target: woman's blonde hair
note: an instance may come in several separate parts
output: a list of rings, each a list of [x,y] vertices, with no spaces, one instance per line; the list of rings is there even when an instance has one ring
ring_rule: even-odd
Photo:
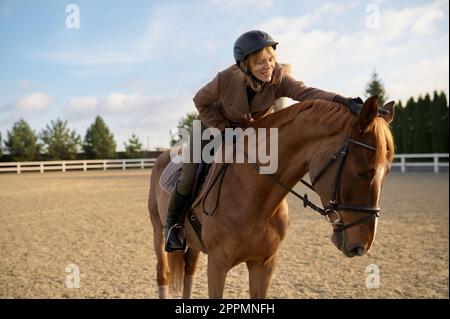
[[[267,46],[256,52],[251,54],[242,61],[241,61],[239,65],[245,76],[246,84],[251,87],[255,91],[260,91],[265,83],[266,82],[262,82],[255,77],[253,75],[250,69],[250,64],[255,62],[257,60],[263,58],[264,54],[266,53],[272,56],[276,61],[276,56],[274,48],[271,46]],[[269,84],[274,80],[273,76]]]

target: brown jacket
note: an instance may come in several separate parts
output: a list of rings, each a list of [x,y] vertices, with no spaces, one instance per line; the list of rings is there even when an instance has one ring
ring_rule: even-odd
[[[282,97],[287,97],[299,101],[315,99],[333,100],[336,94],[305,86],[303,82],[294,80],[292,77],[286,74],[286,69],[277,63],[273,72],[273,81],[269,84],[264,85],[261,91],[256,93],[250,105],[248,104],[245,77],[237,65],[233,65],[223,71],[219,72],[215,78],[209,83],[199,90],[193,99],[194,103],[198,110],[201,121],[208,127],[215,127],[222,131],[224,128],[234,126],[246,126],[246,123],[252,119],[258,119],[271,112],[273,107],[278,99]]]

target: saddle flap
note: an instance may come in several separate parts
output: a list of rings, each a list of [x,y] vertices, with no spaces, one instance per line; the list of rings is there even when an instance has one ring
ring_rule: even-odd
[[[182,166],[183,166],[183,162],[177,163],[172,162],[174,161],[170,161],[164,169],[160,177],[159,184],[159,185],[163,190],[169,194],[170,194],[175,190],[176,184],[181,174]]]

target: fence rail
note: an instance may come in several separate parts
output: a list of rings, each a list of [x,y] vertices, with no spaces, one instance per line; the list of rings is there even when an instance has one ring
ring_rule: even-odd
[[[125,170],[129,168],[139,168],[141,169],[153,167],[156,158],[148,158],[146,159],[118,159],[114,160],[110,159],[102,160],[82,160],[60,161],[23,162],[0,162],[0,172],[14,172],[19,173],[27,171],[27,172],[31,171],[43,173],[47,171],[60,171],[65,172],[69,170],[80,170],[85,171],[93,169],[101,169],[105,170],[112,169],[121,169]]]
[[[406,172],[408,167],[433,167],[434,173],[439,173],[441,167],[449,167],[449,163],[448,161],[449,157],[449,153],[428,153],[426,154],[396,154],[394,158],[394,163],[392,163],[392,167],[400,167],[401,172]],[[419,162],[413,161],[415,162],[406,162],[412,159],[432,159],[432,161]],[[446,159],[446,161],[440,161],[440,159]]]
[[[125,170],[129,168],[138,168],[143,169],[148,168],[152,168],[157,158],[147,158],[143,159],[89,160],[55,161],[27,162],[0,162],[0,173],[5,172],[13,172],[17,173],[26,172],[39,172],[43,173],[47,171],[60,171],[65,172],[71,170],[80,170],[85,171],[93,169],[101,169],[105,170],[112,169],[120,169]],[[449,157],[449,153],[432,153],[428,154],[396,154],[394,160],[393,167],[400,167],[401,172],[406,172],[408,168],[417,167],[422,167],[427,168],[432,167],[434,172],[437,173],[445,166],[448,171],[449,163],[448,161]],[[407,162],[412,159],[428,159],[433,161],[417,162]],[[441,159],[446,159],[446,161],[441,161]]]

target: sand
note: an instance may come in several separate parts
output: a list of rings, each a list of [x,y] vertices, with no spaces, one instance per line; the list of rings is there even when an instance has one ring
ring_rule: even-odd
[[[147,210],[147,197],[151,170],[147,170],[29,173],[0,175],[0,298],[157,298],[156,259],[153,250],[152,229]],[[349,259],[336,249],[330,240],[331,228],[318,214],[306,209],[294,197],[288,196],[291,219],[287,236],[280,248],[277,265],[268,294],[268,298],[449,298],[449,173],[392,173],[387,177],[382,196],[382,215],[379,220],[377,237],[368,255]],[[224,298],[248,298],[248,275],[245,263],[232,269],[228,275],[224,293]],[[202,254],[194,284],[193,298],[207,298],[206,256]],[[66,280],[74,268],[65,269],[71,264],[77,265],[80,273],[79,288],[68,288]],[[379,288],[366,285],[370,269],[379,269]],[[305,188],[298,185],[295,190],[305,192]]]

